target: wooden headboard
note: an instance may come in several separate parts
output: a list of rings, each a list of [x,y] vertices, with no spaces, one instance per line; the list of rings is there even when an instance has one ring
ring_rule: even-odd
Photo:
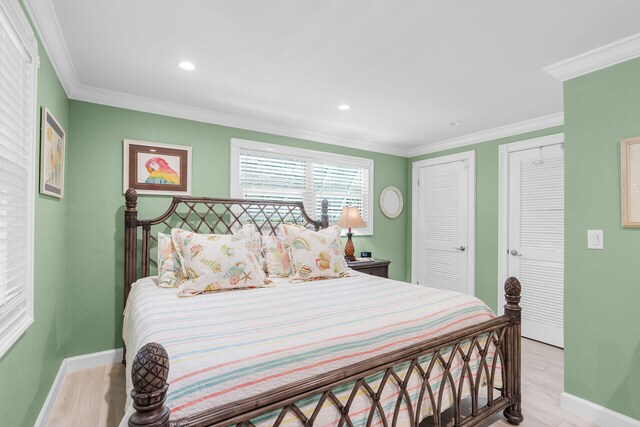
[[[279,224],[289,224],[293,223],[317,230],[328,227],[328,200],[323,200],[320,220],[314,220],[306,212],[302,202],[295,202],[275,200],[255,200],[197,197],[185,196],[174,197],[165,213],[154,219],[142,220],[137,219],[137,192],[133,189],[128,189],[125,194],[125,261],[124,278],[126,303],[132,284],[140,277],[150,276],[151,265],[157,267],[157,261],[151,257],[151,245],[157,246],[157,232],[170,233],[171,228],[179,228],[199,233],[231,234],[245,224],[254,223],[262,235],[274,235]],[[138,266],[138,231],[141,227],[141,262]]]

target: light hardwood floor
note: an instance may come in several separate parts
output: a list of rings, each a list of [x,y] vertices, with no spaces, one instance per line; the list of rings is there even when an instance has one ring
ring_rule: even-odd
[[[62,388],[48,424],[49,427],[109,427],[118,425],[123,415],[125,399],[124,367],[120,364],[84,370],[68,374],[65,378]],[[523,409],[525,420],[520,426],[556,426],[560,427],[583,426],[596,426],[560,409],[560,395],[563,390],[563,351],[554,347],[525,339],[523,339]],[[485,425],[505,427],[509,425],[497,414]]]
[[[70,426],[85,427],[98,426],[105,427],[118,425],[123,417],[125,402],[125,372],[123,364],[115,364],[107,366],[102,366],[70,373],[66,375],[62,387],[55,404],[47,426],[52,427]],[[90,423],[86,420],[95,420]]]

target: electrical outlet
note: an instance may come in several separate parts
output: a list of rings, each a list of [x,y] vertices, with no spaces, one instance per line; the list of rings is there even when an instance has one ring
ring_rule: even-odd
[[[603,250],[604,248],[603,234],[603,230],[587,230],[588,248],[589,249]]]

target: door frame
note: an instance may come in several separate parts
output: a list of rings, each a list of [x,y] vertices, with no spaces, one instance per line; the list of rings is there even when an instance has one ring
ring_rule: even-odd
[[[475,245],[476,237],[476,150],[471,150],[460,153],[442,156],[414,162],[412,166],[412,233],[411,282],[415,284],[418,280],[419,271],[417,259],[419,250],[418,232],[419,230],[419,187],[418,182],[421,168],[426,167],[461,161],[466,161],[468,169],[468,206],[469,208],[467,229],[468,235],[467,242],[468,264],[468,269],[467,290],[470,295],[475,295],[476,257],[476,249]]]
[[[508,249],[509,187],[508,183],[509,175],[509,161],[511,153],[521,151],[555,145],[564,144],[564,132],[551,135],[529,139],[501,145],[499,147],[499,200],[498,223],[498,309],[498,315],[503,314],[505,301],[504,292],[504,282],[508,275],[508,261],[509,257],[507,253]]]

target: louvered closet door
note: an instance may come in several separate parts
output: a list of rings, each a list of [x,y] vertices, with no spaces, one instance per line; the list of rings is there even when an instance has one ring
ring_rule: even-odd
[[[552,145],[547,147],[532,149],[511,153],[509,164],[509,275],[519,278],[523,286],[521,303],[522,309],[522,334],[527,337],[561,347],[563,347],[564,233],[564,165],[562,145]]]
[[[444,164],[422,167],[419,176],[419,225],[420,229],[419,254],[419,284],[431,287],[468,293],[468,221],[469,207],[468,168],[464,160]]]

